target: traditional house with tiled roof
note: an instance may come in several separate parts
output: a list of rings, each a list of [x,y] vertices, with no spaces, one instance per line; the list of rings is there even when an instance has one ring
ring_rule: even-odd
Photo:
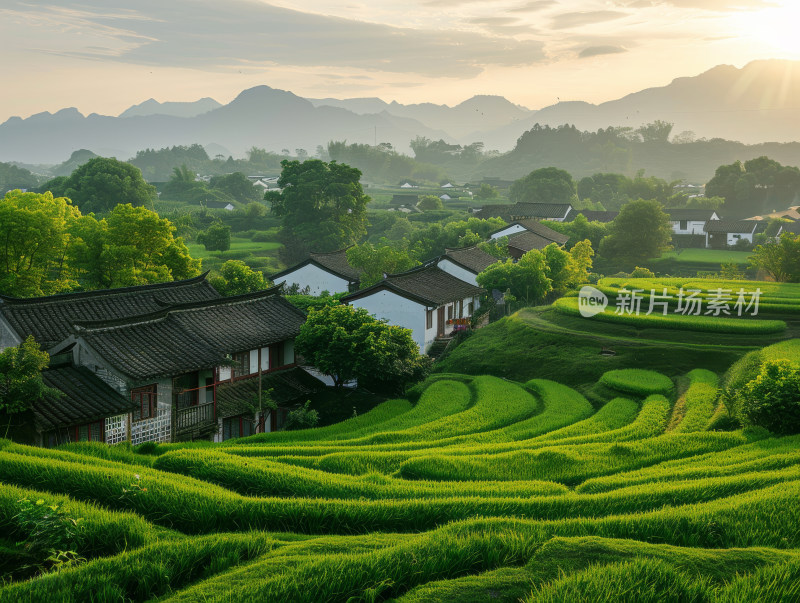
[[[569,240],[568,236],[558,232],[535,220],[518,220],[489,234],[490,238],[495,240],[504,237],[508,237],[508,244],[509,254],[513,259],[518,259],[525,253],[534,249],[540,250],[553,243],[562,246]]]
[[[677,209],[666,209],[665,211],[669,216],[671,226],[674,234],[679,235],[702,235],[706,232],[704,228],[707,222],[714,220],[721,220],[720,216],[714,210],[689,208],[681,208]]]
[[[499,217],[508,222],[520,220],[538,220],[565,221],[573,207],[569,204],[547,203],[536,203],[518,202],[512,205],[504,204],[485,205],[481,210],[475,212],[475,216],[484,219],[492,217]]]
[[[419,346],[421,353],[425,353],[437,337],[444,337],[450,334],[457,325],[468,323],[473,313],[477,309],[482,289],[450,274],[431,263],[403,273],[388,275],[381,281],[365,289],[343,297],[341,301],[355,307],[364,308],[371,314],[392,324],[410,329],[414,340]]]
[[[262,421],[262,430],[280,427],[281,412],[257,414],[256,398],[217,407],[217,391],[223,388],[229,402],[240,381],[262,379],[261,392],[274,388],[271,379],[306,384],[294,392],[298,402],[306,394],[314,380],[295,365],[294,340],[306,316],[282,298],[279,287],[244,295],[222,297],[205,280],[204,276],[186,281],[21,300],[7,297],[0,299],[0,328],[6,345],[15,345],[31,334],[51,352],[51,367],[43,373],[46,382],[66,395],[47,398],[34,403],[33,410],[39,441],[46,444],[75,439],[88,439],[114,443],[127,440],[133,443],[208,438],[219,439],[252,433],[256,422]],[[290,393],[283,393],[282,400],[291,399]]]
[[[577,216],[582,214],[589,222],[597,221],[603,223],[608,223],[614,220],[619,215],[619,211],[609,211],[578,209],[572,208],[564,221],[569,222],[574,221]]]
[[[76,322],[72,335],[57,347],[71,350],[76,365],[89,367],[100,378],[137,404],[131,416],[117,418],[117,423],[126,423],[125,428],[134,444],[146,441],[171,441],[214,437],[221,440],[225,420],[233,417],[218,416],[216,402],[217,389],[221,383],[256,377],[267,372],[295,367],[294,340],[306,316],[281,297],[277,287],[265,291],[205,301],[165,306],[159,311],[112,320]],[[247,418],[250,423],[260,418],[252,410]],[[116,428],[115,421],[108,421],[107,432]]]
[[[332,252],[324,253],[311,253],[308,259],[269,277],[276,285],[284,284],[287,289],[296,286],[299,291],[318,296],[325,290],[332,294],[357,290],[361,272],[348,263],[346,253],[349,247]]]
[[[498,261],[497,258],[480,249],[477,245],[460,248],[447,248],[444,255],[439,257],[436,264],[440,269],[464,281],[477,286],[476,276],[491,265]]]
[[[763,221],[749,220],[734,221],[728,220],[711,220],[706,223],[704,229],[706,236],[706,248],[723,248],[736,245],[740,241],[744,240],[751,244],[754,243],[754,237],[760,224],[762,228],[766,225]]]

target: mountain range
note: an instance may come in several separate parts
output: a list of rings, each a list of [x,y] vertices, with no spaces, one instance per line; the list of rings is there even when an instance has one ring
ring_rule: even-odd
[[[309,153],[332,140],[362,143],[390,142],[400,152],[409,152],[409,141],[418,136],[464,144],[482,140],[486,149],[511,150],[519,136],[537,123],[554,126],[569,123],[585,131],[612,126],[635,127],[657,120],[674,122],[673,134],[691,130],[685,137],[723,138],[747,143],[800,141],[800,61],[755,61],[741,68],[722,65],[694,77],[679,77],[666,86],[645,89],[615,100],[596,105],[580,101],[566,101],[534,111],[514,104],[500,96],[475,96],[453,107],[428,103],[406,105],[374,98],[308,99],[263,85],[246,90],[225,106],[208,97],[191,103],[145,101],[116,116],[84,115],[74,108],[36,114],[25,119],[13,116],[0,126],[0,161],[46,164],[60,163],[76,149],[88,149],[101,155],[129,159],[140,149],[199,143],[240,157],[253,145],[272,151],[306,149]]]

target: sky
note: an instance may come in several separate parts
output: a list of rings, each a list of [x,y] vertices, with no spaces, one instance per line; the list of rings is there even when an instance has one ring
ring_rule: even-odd
[[[73,106],[85,114],[117,115],[127,108],[151,98],[161,101],[193,101],[206,96],[227,104],[244,89],[264,84],[310,98],[378,97],[403,103],[433,102],[452,106],[477,94],[496,94],[534,110],[566,99],[602,103],[648,87],[665,85],[677,77],[697,75],[721,63],[740,67],[753,60],[771,58],[800,59],[800,3],[795,0],[294,0],[138,0],[134,2],[118,0],[1,0],[0,13],[0,76],[5,91],[0,96],[0,121]]]

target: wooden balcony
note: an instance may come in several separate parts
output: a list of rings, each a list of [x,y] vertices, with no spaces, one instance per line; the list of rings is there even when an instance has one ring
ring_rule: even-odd
[[[216,421],[215,404],[209,403],[185,407],[185,408],[176,409],[174,417],[174,424],[173,428],[176,439],[180,439],[185,436],[189,436],[192,439],[202,437],[216,430]]]

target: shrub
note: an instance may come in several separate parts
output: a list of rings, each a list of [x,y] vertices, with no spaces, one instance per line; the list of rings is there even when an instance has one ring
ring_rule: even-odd
[[[736,397],[735,407],[737,416],[746,424],[764,427],[775,433],[782,434],[800,433],[800,366],[788,360],[775,360],[764,363],[757,377],[746,384]]]
[[[653,278],[656,276],[649,268],[636,266],[632,272],[630,276],[633,278]]]

